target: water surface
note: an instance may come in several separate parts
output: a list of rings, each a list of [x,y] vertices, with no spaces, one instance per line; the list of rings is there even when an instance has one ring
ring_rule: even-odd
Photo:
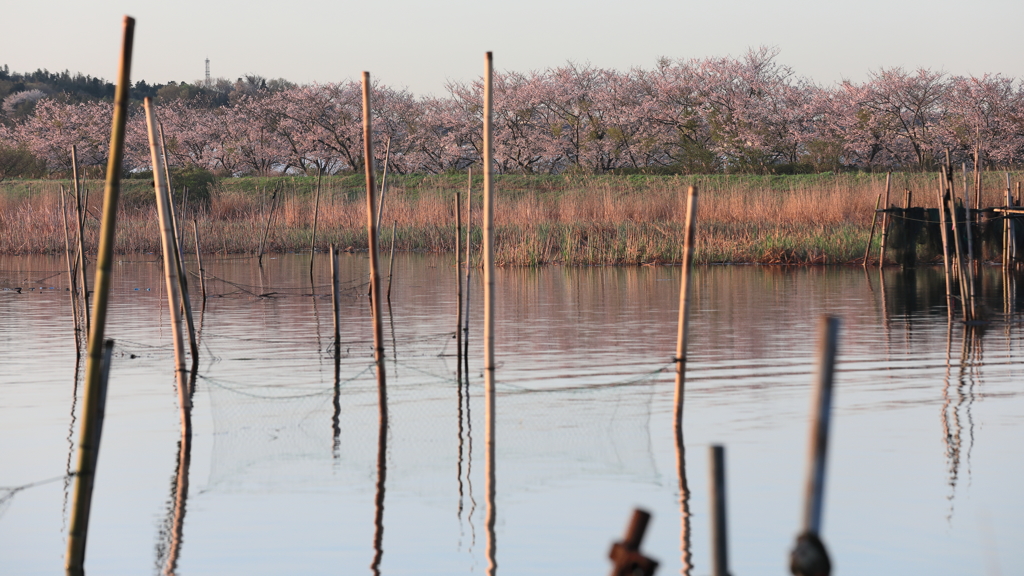
[[[503,574],[588,574],[608,572],[608,546],[620,537],[635,505],[654,514],[642,549],[662,563],[658,573],[710,573],[707,450],[712,442],[726,445],[730,565],[735,574],[781,574],[799,524],[817,320],[824,313],[842,317],[823,532],[838,573],[1011,573],[1023,566],[1024,498],[1013,487],[1023,477],[1020,310],[1024,294],[992,268],[985,270],[982,304],[988,323],[972,329],[948,320],[940,270],[878,270],[722,266],[696,269],[684,428],[685,453],[677,453],[671,420],[679,271],[676,267],[499,269],[497,279],[496,571]],[[485,513],[480,277],[472,278],[469,384],[456,384],[455,271],[448,258],[398,255],[391,306],[385,309],[389,419],[381,442],[365,255],[349,254],[342,260],[341,343],[336,364],[326,258],[319,260],[311,290],[307,256],[286,255],[264,261],[263,271],[249,258],[208,258],[210,300],[196,320],[201,330],[191,447],[181,449],[169,322],[160,265],[152,255],[126,257],[116,265],[108,335],[116,342],[88,543],[86,571],[96,574],[339,574],[484,574],[488,567]],[[0,509],[0,574],[54,574],[62,569],[69,508],[69,472],[81,414],[70,304],[59,257],[0,257]],[[689,493],[680,503],[680,456]],[[53,480],[12,493],[11,488]]]

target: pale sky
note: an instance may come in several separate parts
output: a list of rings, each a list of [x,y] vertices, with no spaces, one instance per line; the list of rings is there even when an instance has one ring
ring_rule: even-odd
[[[315,0],[273,3],[256,0],[175,0],[156,2],[121,0],[8,1],[0,13],[0,62],[21,73],[43,68],[115,79],[122,14],[137,18],[132,79],[158,83],[202,79],[205,58],[210,57],[212,76],[233,79],[249,73],[301,83],[357,79],[363,69],[384,83],[420,94],[445,95],[446,80],[469,81],[481,74],[484,51],[493,50],[497,69],[522,71],[539,70],[572,61],[623,70],[635,66],[652,68],[659,57],[682,58],[743,55],[749,47],[778,46],[778,62],[792,67],[797,74],[827,85],[845,78],[860,82],[879,67],[931,68],[953,74],[999,73],[1024,79],[1024,61],[1019,50],[1024,9],[1022,0],[929,1],[865,0],[844,3],[808,0],[753,1],[749,0],[692,1],[644,0],[521,0],[506,3],[460,0],[366,2]]]

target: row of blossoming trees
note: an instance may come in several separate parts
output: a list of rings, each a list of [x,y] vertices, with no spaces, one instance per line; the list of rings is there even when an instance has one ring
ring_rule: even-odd
[[[926,170],[951,150],[955,160],[971,161],[977,152],[988,164],[1017,165],[1024,159],[1024,90],[1016,79],[995,75],[963,78],[929,70],[882,69],[862,83],[846,82],[825,88],[794,74],[791,69],[776,62],[776,49],[760,48],[742,57],[660,61],[654,69],[610,70],[572,64],[540,72],[497,74],[495,156],[500,173],[605,172],[620,169],[659,170],[693,173],[896,168]],[[173,165],[199,167],[232,175],[358,170],[362,169],[360,89],[356,82],[341,82],[253,92],[219,108],[181,99],[158,104]],[[481,154],[481,85],[477,83],[450,83],[447,97],[417,97],[407,91],[377,84],[374,115],[382,163],[386,141],[390,141],[389,169],[398,173],[458,171],[479,161]],[[0,126],[0,142],[26,146],[54,172],[70,167],[70,146],[76,144],[82,164],[100,166],[106,162],[111,104],[106,102],[71,104],[43,98],[31,116],[11,126]],[[149,158],[143,117],[137,109],[129,123],[126,170],[147,170]]]

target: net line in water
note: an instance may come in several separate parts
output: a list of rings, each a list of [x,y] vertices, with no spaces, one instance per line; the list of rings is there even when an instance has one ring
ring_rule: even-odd
[[[209,480],[203,491],[236,492],[320,489],[327,485],[371,487],[376,468],[378,412],[376,384],[371,363],[349,361],[339,368],[348,373],[335,384],[329,376],[332,369],[302,375],[292,384],[248,383],[201,376],[210,399],[214,438]],[[526,382],[508,385],[499,394],[499,460],[510,463],[502,471],[509,490],[530,490],[580,475],[629,475],[644,482],[658,483],[660,478],[654,462],[649,429],[651,405],[659,375],[669,367],[664,367],[614,383],[546,389],[528,387]],[[389,415],[389,482],[418,484],[410,480],[430,477],[455,480],[455,448],[459,442],[458,422],[459,386],[453,376],[434,372],[438,359],[424,356],[396,362],[402,376],[388,382]],[[483,429],[482,382],[472,382],[469,386],[472,421],[463,423],[468,435]],[[473,459],[483,458],[483,436],[474,445]],[[311,383],[311,377],[326,381]]]
[[[70,479],[76,475],[73,471],[72,473],[54,477],[17,486],[11,487],[0,487],[0,519],[4,516],[16,495],[25,490],[32,488]]]

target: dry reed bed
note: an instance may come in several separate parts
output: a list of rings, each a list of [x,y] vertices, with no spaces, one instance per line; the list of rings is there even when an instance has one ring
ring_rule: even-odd
[[[556,263],[576,265],[675,263],[681,261],[685,190],[691,181],[675,178],[652,179],[638,183],[627,178],[567,179],[562,183],[498,180],[495,214],[497,263],[505,266]],[[861,261],[876,196],[884,190],[884,175],[857,177],[841,175],[828,178],[792,179],[788,187],[747,178],[696,179],[701,189],[696,262],[840,264]],[[181,218],[184,249],[192,251],[191,219],[197,220],[203,251],[221,253],[255,253],[267,223],[274,187],[280,187],[278,204],[268,240],[268,252],[308,252],[313,216],[312,178],[224,180],[203,204],[194,203]],[[455,188],[466,186],[456,179],[437,177],[397,183],[386,195],[381,234],[382,249],[391,247],[391,223],[396,222],[396,250],[450,252],[454,247]],[[9,254],[56,253],[65,250],[57,182],[37,182],[13,192],[6,186],[0,188],[0,252]],[[330,243],[354,250],[366,250],[365,201],[358,188],[327,178],[320,205],[317,250],[325,250]],[[119,253],[158,252],[159,236],[155,207],[143,181],[125,181],[125,200],[120,210],[115,250]],[[903,188],[918,189],[916,205],[935,205],[932,174],[894,176],[892,203],[903,204]],[[101,193],[94,189],[90,195],[90,213],[86,228],[87,245],[95,249]],[[984,202],[996,205],[1003,191],[988,183]],[[476,191],[472,221],[479,224],[481,199]],[[480,229],[474,229],[474,242],[480,242]]]

